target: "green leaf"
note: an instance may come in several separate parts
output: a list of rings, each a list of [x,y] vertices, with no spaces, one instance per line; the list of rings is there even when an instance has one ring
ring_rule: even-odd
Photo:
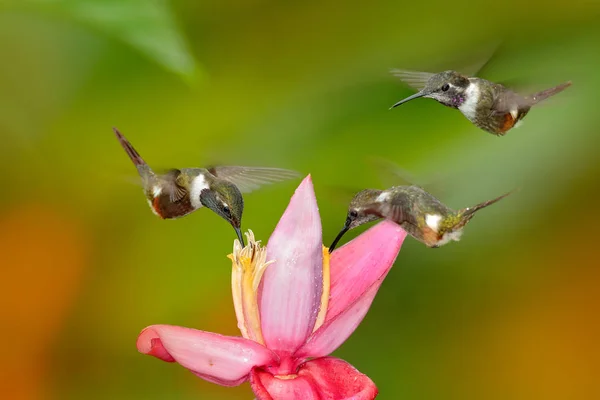
[[[184,36],[176,22],[171,6],[166,0],[26,0],[19,4],[33,6],[37,9],[56,11],[114,37],[132,46],[165,68],[182,76],[187,79],[194,79],[198,73],[198,68]]]

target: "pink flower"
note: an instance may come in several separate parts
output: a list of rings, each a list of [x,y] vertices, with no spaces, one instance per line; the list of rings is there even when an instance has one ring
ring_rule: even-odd
[[[378,391],[373,381],[343,360],[328,356],[350,336],[365,316],[383,280],[390,269],[400,249],[406,234],[397,224],[387,221],[381,222],[346,245],[333,252],[330,259],[328,251],[322,244],[321,222],[311,179],[309,175],[299,186],[265,248],[256,241],[251,231],[247,235],[249,244],[244,249],[235,239],[232,260],[232,292],[238,324],[243,337],[231,337],[177,326],[154,325],[142,330],[137,342],[137,350],[168,362],[177,362],[203,379],[225,386],[236,386],[248,380],[258,400],[275,399],[350,399],[359,400],[376,398]]]

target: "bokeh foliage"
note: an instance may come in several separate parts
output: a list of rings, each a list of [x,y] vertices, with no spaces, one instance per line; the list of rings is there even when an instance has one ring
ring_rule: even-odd
[[[337,188],[380,187],[379,175],[365,160],[372,155],[388,159],[419,176],[441,181],[441,198],[454,208],[464,207],[517,187],[522,190],[474,218],[460,242],[433,251],[408,239],[362,326],[336,353],[370,376],[379,385],[382,399],[589,399],[598,397],[600,283],[598,238],[600,178],[597,99],[599,88],[600,4],[581,0],[566,2],[419,2],[379,1],[354,6],[339,0],[329,2],[146,0],[5,0],[0,3],[0,188],[0,257],[3,275],[2,342],[10,346],[2,371],[10,398],[103,399],[246,399],[252,396],[247,385],[230,390],[206,383],[180,368],[139,355],[134,347],[138,332],[148,324],[168,323],[230,334],[237,334],[229,289],[230,264],[224,256],[232,249],[233,229],[205,209],[179,221],[160,221],[151,214],[135,181],[134,169],[112,135],[111,126],[119,126],[149,163],[159,168],[197,166],[215,162],[286,167],[313,174],[327,243],[343,224],[347,198]],[[414,101],[390,112],[387,107],[411,92],[387,73],[393,67],[429,70],[465,67],[485,48],[502,44],[485,71],[489,79],[522,79],[537,89],[571,79],[574,87],[531,112],[522,126],[499,139],[476,129],[457,112],[426,100]],[[290,182],[247,195],[244,225],[266,242],[297,183]]]

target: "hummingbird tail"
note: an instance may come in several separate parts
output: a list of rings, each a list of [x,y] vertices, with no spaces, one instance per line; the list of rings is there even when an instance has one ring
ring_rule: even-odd
[[[138,170],[141,175],[147,174],[151,174],[152,172],[150,168],[131,144],[123,135],[118,129],[113,127],[113,130],[117,138],[124,149]]]
[[[460,214],[465,223],[469,221],[473,217],[476,212],[493,204],[513,193],[516,190],[513,190],[502,195],[498,197],[478,204],[472,207],[464,208],[466,209],[461,210]]]
[[[552,88],[547,89],[536,93],[530,96],[533,105],[538,103],[552,96],[561,92],[572,85],[572,81],[568,81]]]

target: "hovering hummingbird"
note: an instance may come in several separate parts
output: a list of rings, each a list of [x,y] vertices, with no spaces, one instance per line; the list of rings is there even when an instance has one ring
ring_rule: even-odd
[[[344,226],[331,245],[329,251],[333,251],[341,237],[349,230],[361,225],[381,218],[385,218],[396,222],[409,234],[419,241],[432,248],[436,248],[444,245],[451,241],[459,241],[464,227],[469,222],[476,212],[500,200],[510,194],[510,192],[491,200],[470,207],[455,211],[445,205],[432,195],[420,187],[414,186],[396,186],[386,190],[368,189],[361,191],[355,195],[350,204]]]
[[[564,90],[571,85],[571,81],[530,95],[523,96],[499,84],[475,77],[468,77],[451,70],[435,74],[430,73],[399,70],[392,70],[392,74],[398,77],[407,84],[417,90],[417,93],[394,104],[391,109],[419,97],[431,98],[446,106],[460,110],[464,116],[479,128],[495,135],[502,136],[526,116],[532,106]]]
[[[229,222],[233,227],[241,243],[245,246],[241,230],[241,222],[244,204],[241,192],[249,192],[263,185],[297,177],[297,173],[289,170],[273,168],[232,166],[220,166],[209,168],[193,168],[173,169],[164,174],[156,174],[142,158],[125,137],[114,127],[113,129],[119,141],[136,167],[141,178],[147,200],[153,212],[162,219],[172,219],[184,216],[204,206],[208,208]]]

